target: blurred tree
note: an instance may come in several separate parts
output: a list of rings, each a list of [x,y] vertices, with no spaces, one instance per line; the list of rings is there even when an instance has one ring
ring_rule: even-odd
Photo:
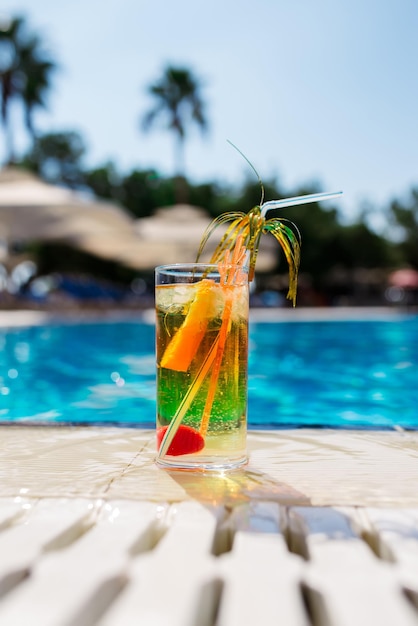
[[[205,209],[211,217],[215,217],[225,212],[233,210],[235,199],[230,189],[215,182],[206,182],[195,185],[189,185],[188,192],[188,196],[190,204]]]
[[[65,131],[56,133],[48,133],[37,138],[33,147],[24,158],[22,164],[38,174],[43,178],[52,183],[61,183],[73,188],[83,185],[84,181],[84,177],[82,165],[82,158],[86,151],[84,142],[80,134],[75,131]]]
[[[36,138],[36,132],[34,124],[34,111],[39,107],[46,108],[46,94],[50,87],[50,75],[56,68],[55,64],[50,60],[36,58],[35,50],[40,47],[38,37],[33,37],[26,47],[22,47],[21,57],[22,59],[22,67],[25,77],[24,85],[22,91],[22,96],[25,112],[25,123],[33,143]]]
[[[122,204],[138,218],[149,216],[159,207],[172,205],[175,201],[176,189],[175,180],[168,178],[162,178],[153,170],[146,170],[144,171],[134,170],[123,178],[121,182]]]
[[[380,268],[390,268],[397,260],[398,256],[394,244],[371,230],[363,220],[351,225],[342,227],[339,237],[338,250],[339,248],[339,262],[348,268],[367,268],[371,269]]]
[[[363,268],[375,269],[391,267],[396,258],[396,251],[393,245],[383,237],[371,230],[363,220],[351,225],[346,226],[342,224],[337,208],[329,204],[312,203],[285,209],[288,219],[296,224],[302,238],[301,273],[311,276],[313,287],[318,291],[324,290],[328,280],[335,270],[344,273],[349,283],[352,270]],[[309,187],[305,186],[288,195],[303,195],[320,191],[316,186]],[[279,216],[283,216],[283,211],[278,211]],[[275,211],[268,215],[274,216]]]
[[[162,122],[163,126],[173,132],[175,139],[175,160],[176,172],[177,176],[183,176],[185,168],[184,161],[184,144],[187,128],[192,122],[198,125],[202,131],[206,130],[207,124],[204,109],[204,105],[201,95],[201,86],[199,81],[187,68],[168,66],[160,79],[149,87],[148,91],[154,100],[155,106],[146,113],[143,119],[143,127],[146,132],[158,121]]]
[[[339,242],[342,230],[338,217],[338,213],[336,209],[328,206],[325,211],[318,202],[284,209],[287,218],[296,224],[302,239],[301,271],[314,277],[314,284],[319,287],[323,276],[327,273],[332,265],[339,263]],[[307,191],[297,191],[294,195],[304,195]],[[309,193],[317,192],[309,189]],[[279,216],[283,216],[282,210]]]
[[[400,234],[400,239],[398,247],[402,255],[403,262],[417,269],[418,269],[418,187],[411,189],[409,201],[404,202],[397,200],[393,200],[390,205],[389,210],[392,222],[396,229]]]
[[[96,196],[103,198],[121,201],[122,197],[121,182],[121,177],[117,174],[116,166],[110,162],[103,165],[84,172],[84,183],[93,191]]]
[[[44,47],[40,38],[27,31],[26,20],[22,17],[17,17],[10,20],[3,19],[0,23],[0,72],[1,94],[1,118],[6,138],[8,155],[6,160],[10,163],[15,161],[12,129],[10,119],[10,108],[13,103],[20,102],[23,106],[25,114],[25,124],[33,141],[35,137],[34,119],[34,111],[40,107],[45,107],[45,99],[50,86],[51,74],[56,69],[56,65]]]

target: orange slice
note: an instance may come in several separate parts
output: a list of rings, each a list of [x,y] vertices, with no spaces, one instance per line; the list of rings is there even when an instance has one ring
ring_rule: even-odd
[[[195,298],[191,304],[185,320],[168,345],[160,363],[161,367],[181,372],[187,372],[206,331],[210,313],[213,309],[214,293],[215,282],[204,278],[198,285]]]

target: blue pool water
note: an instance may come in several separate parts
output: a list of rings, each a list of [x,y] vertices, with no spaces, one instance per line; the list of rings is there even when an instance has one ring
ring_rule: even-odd
[[[350,428],[392,428],[398,426],[408,429],[418,429],[418,317],[407,317],[390,321],[355,321],[252,323],[250,334],[249,380],[249,403],[248,416],[250,428],[319,427]],[[115,323],[91,323],[0,329],[0,422],[112,424],[153,427],[155,411],[154,326],[145,323],[119,322]]]

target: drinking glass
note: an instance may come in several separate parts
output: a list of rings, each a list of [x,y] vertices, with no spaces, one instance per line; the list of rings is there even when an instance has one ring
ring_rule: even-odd
[[[157,465],[171,469],[223,470],[236,468],[246,463],[248,336],[248,269],[241,265],[177,264],[157,267],[155,272],[156,282],[155,292],[156,302],[157,428]]]

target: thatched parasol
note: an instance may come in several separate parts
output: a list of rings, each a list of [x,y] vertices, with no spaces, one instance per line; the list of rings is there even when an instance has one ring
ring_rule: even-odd
[[[86,232],[98,234],[103,231],[113,231],[132,232],[134,220],[121,208],[113,204],[96,200],[91,196],[46,183],[28,172],[14,168],[7,168],[0,172],[0,236],[8,242],[24,242],[36,240],[60,240],[70,242]]]

